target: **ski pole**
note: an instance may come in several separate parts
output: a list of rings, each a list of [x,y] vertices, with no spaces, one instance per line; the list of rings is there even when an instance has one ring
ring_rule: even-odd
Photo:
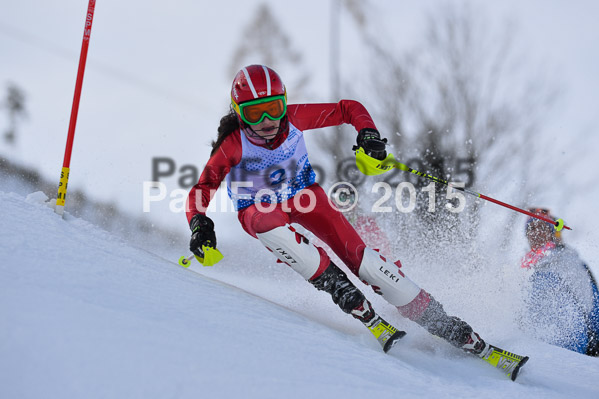
[[[74,138],[83,80],[90,38],[96,0],[89,0],[84,29],[83,39],[79,63],[74,96],[71,113],[64,159],[58,189],[55,211],[58,215],[63,215],[70,169],[70,161]]]
[[[359,170],[366,175],[376,175],[384,173],[394,168],[411,173],[416,175],[453,188],[485,200],[540,220],[544,221],[553,225],[556,231],[560,231],[564,228],[568,230],[573,230],[565,225],[563,219],[558,219],[554,221],[541,215],[536,214],[492,198],[465,188],[456,186],[451,183],[437,177],[413,169],[401,163],[394,158],[393,154],[389,154],[384,160],[378,160],[369,156],[365,152],[361,147],[356,150],[356,163]]]

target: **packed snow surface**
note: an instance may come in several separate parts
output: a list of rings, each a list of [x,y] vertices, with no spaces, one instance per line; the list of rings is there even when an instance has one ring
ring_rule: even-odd
[[[364,286],[365,292],[389,320],[409,334],[386,355],[363,325],[340,311],[323,292],[319,292],[265,255],[257,242],[243,241],[225,251],[226,260],[211,268],[182,268],[173,260],[134,247],[84,221],[66,215],[64,220],[55,214],[37,193],[26,198],[13,194],[0,192],[0,254],[0,398],[300,398],[313,397],[364,398],[368,397],[435,398],[505,397],[520,398],[599,398],[599,360],[532,340],[488,318],[479,326],[496,346],[531,357],[516,382],[511,382],[503,373],[431,336],[384,305]],[[269,277],[242,271],[270,259],[269,267],[282,269]],[[228,269],[238,280],[222,278]]]

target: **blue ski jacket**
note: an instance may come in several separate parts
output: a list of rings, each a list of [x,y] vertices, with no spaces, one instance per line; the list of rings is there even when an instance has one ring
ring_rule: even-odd
[[[523,267],[529,267],[533,270],[528,281],[529,285],[528,294],[525,300],[526,308],[524,324],[526,329],[539,339],[552,344],[580,353],[595,356],[599,355],[599,290],[592,274],[588,267],[580,258],[576,251],[564,245],[550,244],[541,249],[529,254],[523,263]]]

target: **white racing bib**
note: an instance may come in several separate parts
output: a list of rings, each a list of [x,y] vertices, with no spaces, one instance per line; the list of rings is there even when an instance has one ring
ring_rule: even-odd
[[[307,150],[302,132],[291,124],[289,124],[289,133],[287,138],[277,149],[271,150],[252,144],[241,131],[242,153],[241,161],[231,169],[227,177],[228,193],[237,211],[245,208],[257,202],[278,203],[293,197],[299,191],[315,182],[315,173],[308,159]]]

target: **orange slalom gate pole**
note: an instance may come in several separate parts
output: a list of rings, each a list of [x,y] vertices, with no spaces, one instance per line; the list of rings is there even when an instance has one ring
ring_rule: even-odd
[[[84,74],[91,32],[96,0],[89,0],[84,29],[82,45],[79,63],[73,102],[65,151],[64,159],[59,182],[55,212],[60,215],[63,215],[64,211],[70,167],[70,163],[73,144],[83,81]]]

